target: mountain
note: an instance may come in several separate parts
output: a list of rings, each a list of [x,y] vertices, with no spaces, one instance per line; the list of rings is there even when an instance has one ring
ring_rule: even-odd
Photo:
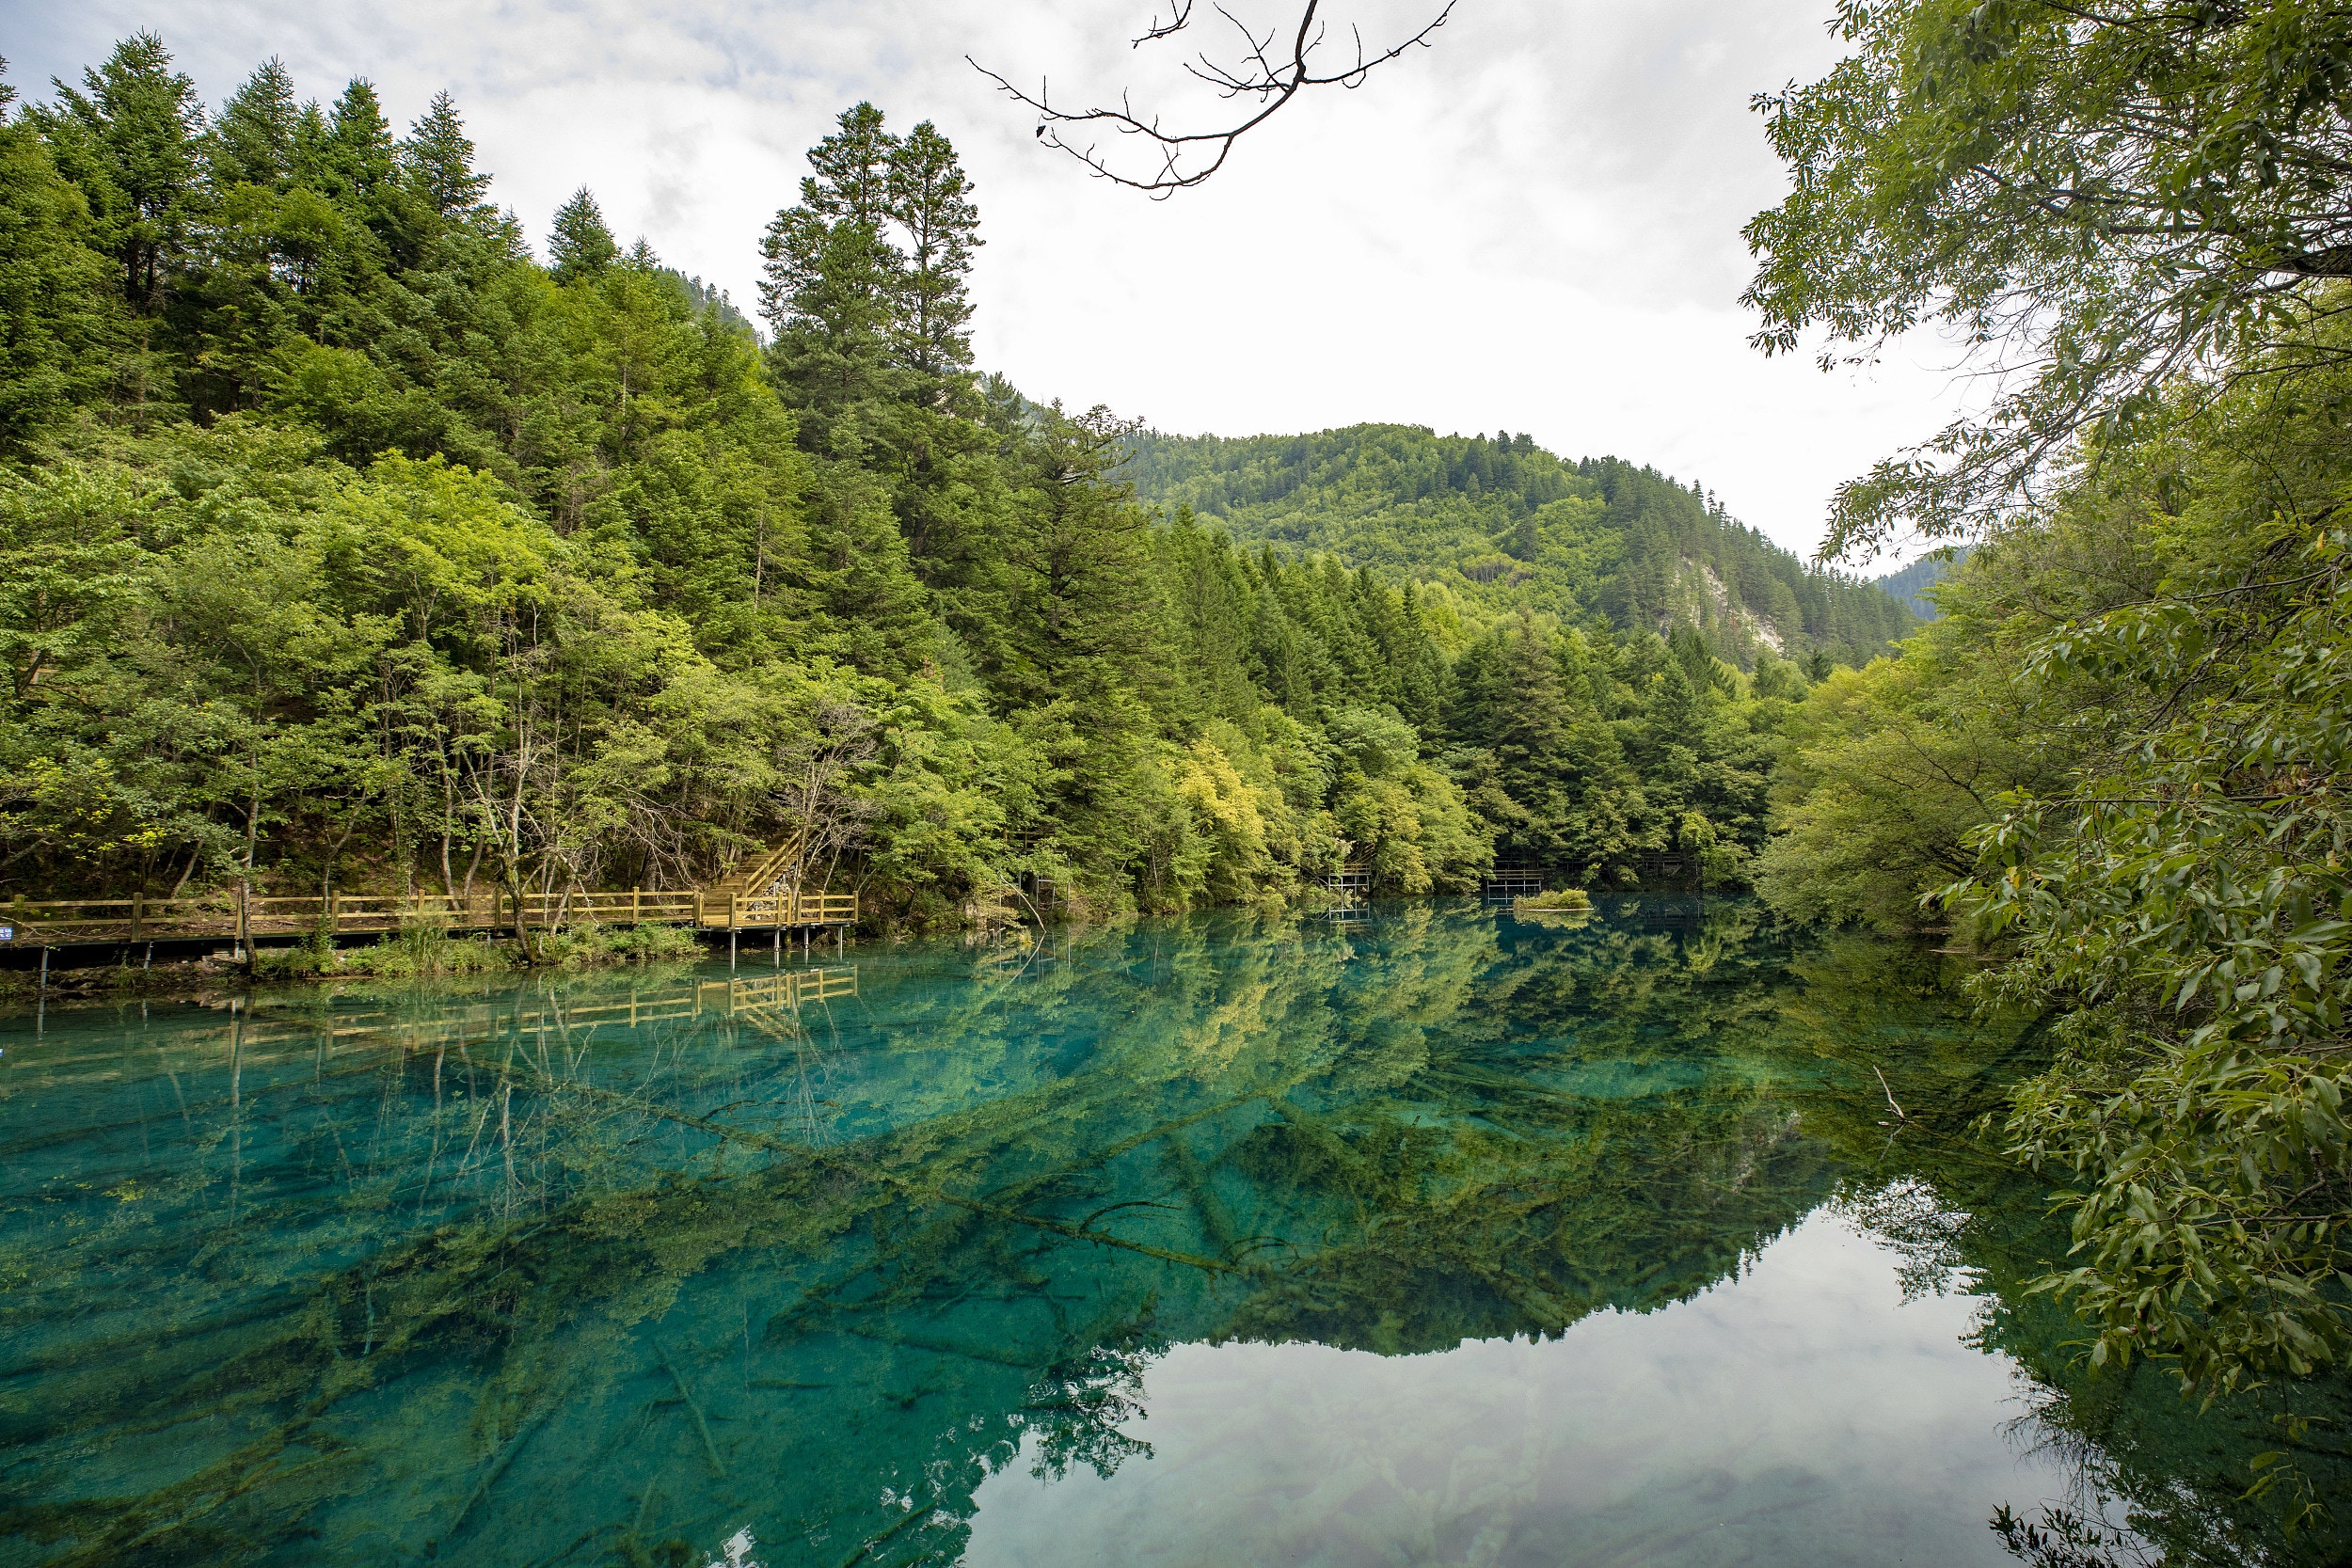
[[[1574,625],[1666,632],[1678,625],[1696,627],[1723,657],[1747,667],[1766,649],[1795,657],[1819,651],[1840,662],[1860,664],[1916,624],[1910,609],[1874,585],[1812,567],[1729,516],[1709,495],[1614,457],[1568,462],[1536,446],[1528,435],[1439,436],[1426,427],[1368,424],[1306,435],[1228,437],[1140,434],[1120,474],[1143,501],[1221,524],[1238,542],[1272,546],[1279,555],[1329,554],[1350,567],[1370,566],[1478,622],[1497,620],[1528,607]]]
[[[1905,603],[1921,621],[1940,618],[1941,610],[1926,594],[1928,590],[1948,578],[1972,552],[1964,546],[1927,556],[1894,572],[1870,579],[1883,591]]]

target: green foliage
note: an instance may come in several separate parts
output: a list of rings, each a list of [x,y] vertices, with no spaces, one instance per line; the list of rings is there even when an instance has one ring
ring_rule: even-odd
[[[1123,474],[1148,501],[1218,520],[1239,539],[1379,569],[1474,623],[1502,620],[1525,607],[1588,630],[1670,632],[1677,625],[1702,630],[1711,647],[1748,669],[1762,651],[1824,650],[1839,662],[1861,663],[1911,627],[1911,616],[1876,589],[1805,565],[1727,515],[1709,495],[1613,457],[1565,463],[1522,436],[1438,436],[1420,427],[1367,425],[1307,436],[1229,438],[1140,435]]]
[[[28,109],[27,117],[40,131],[60,168],[81,192],[94,218],[94,244],[114,255],[120,269],[122,293],[135,309],[150,314],[161,307],[167,263],[185,241],[199,182],[202,110],[191,78],[171,69],[171,57],[158,36],[143,32],[119,44],[103,67],[86,70],[80,89],[58,86],[56,105]]]
[[[2085,436],[2109,445],[2161,408],[2181,372],[2236,360],[2340,306],[2322,283],[2352,275],[2343,159],[2352,92],[2352,17],[2318,0],[2184,6],[2138,0],[2091,8],[2044,0],[1843,0],[1836,30],[1856,51],[1819,82],[1756,100],[1794,188],[1744,230],[1760,264],[1744,300],[1763,314],[1756,343],[1769,352],[1794,352],[1813,328],[1826,334],[1822,362],[1867,361],[1894,338],[1931,322],[1969,347],[1980,369],[2012,375],[1991,407],[1840,490],[1826,553],[1879,546],[1908,527],[1943,536],[2026,504],[2026,485]]]
[[[583,185],[555,213],[549,243],[549,277],[558,284],[567,284],[603,274],[620,255],[619,247],[589,190]]]
[[[1898,919],[1905,898],[1931,889],[1997,961],[1981,985],[2052,1020],[2057,1059],[2018,1093],[2006,1125],[2017,1156],[2068,1174],[2076,1263],[2043,1281],[2092,1321],[2094,1363],[2161,1357],[2203,1396],[2342,1367],[2352,1343],[2344,1218],[2352,1209],[2352,1126],[2343,1109],[2346,831],[2340,807],[2347,610],[2337,515],[2352,485],[2345,431],[2344,162],[2352,27],[2339,9],[2301,2],[2179,8],[1910,0],[1840,8],[1839,30],[1857,52],[1820,82],[1757,100],[1795,188],[1750,225],[1762,348],[1783,353],[1821,328],[1826,365],[1932,322],[2008,379],[1989,407],[1841,491],[1828,550],[1872,549],[1900,531],[1990,533],[1937,601],[1947,613],[1894,662],[1826,685],[1806,706],[1780,807],[1790,835],[1766,858],[1759,885],[1789,911]],[[2062,1528],[2033,1551],[2070,1551]]]
[[[1776,808],[1786,833],[1764,855],[1757,884],[1787,913],[1902,924],[1906,906],[1943,904],[1995,963],[1979,982],[1986,995],[2050,1017],[2057,1058],[2020,1090],[2006,1124],[2016,1156],[2068,1175],[2077,1258],[2046,1282],[2093,1321],[2098,1363],[2160,1356],[2204,1396],[2342,1365],[2352,1337],[2344,1285],[2352,1138],[2343,1101],[2347,832],[2340,803],[2351,610],[2335,513],[2352,485],[2343,411],[2351,396],[2330,332],[2280,353],[2307,367],[2288,377],[2268,363],[2220,398],[2186,388],[2163,426],[2097,454],[2037,525],[1994,536],[1940,593],[1947,613],[1888,659],[1824,682],[1796,714]]]
[[[1721,886],[1744,881],[1746,863],[1764,847],[1766,790],[1775,736],[1803,684],[1797,677],[1759,682],[1721,664],[1692,636],[1674,646],[1646,632],[1626,639],[1570,631],[1548,636],[1526,618],[1474,641],[1454,662],[1449,705],[1452,760],[1479,815],[1496,825],[1501,857],[1564,868],[1587,886],[1639,886],[1663,855],[1692,863],[1674,880]]]
[[[2335,787],[2352,719],[2344,667],[2352,640],[2352,590],[2341,564],[2347,539],[2331,518],[2351,481],[2339,372],[2311,378],[2294,400],[2240,393],[2182,430],[2163,513],[2142,514],[2167,562],[2163,580],[2145,598],[2051,628],[2028,647],[2018,685],[2082,753],[2065,790],[2023,795],[1981,834],[1982,869],[1949,894],[1954,904],[2017,948],[1993,982],[2004,992],[2071,1009],[2060,1066],[2022,1097],[2009,1126],[2024,1155],[2072,1168],[2087,1184],[2074,1218],[2082,1264],[2058,1284],[2101,1327],[2096,1357],[2173,1356],[2185,1382],[2207,1392],[2343,1363],[2352,1339],[2343,1280],[2352,1200],[2352,1124],[2344,1107],[2344,1021],[2352,892],[2344,865],[2349,834]],[[2141,497],[2113,479],[2087,490],[2082,506],[2133,508]],[[2090,681],[2112,694],[2078,708],[2061,694]]]
[[[979,232],[968,179],[935,125],[897,135],[872,104],[847,110],[766,238],[766,347],[725,301],[613,238],[584,186],[556,216],[546,267],[495,208],[455,104],[443,93],[397,142],[374,89],[357,80],[321,110],[271,61],[209,123],[159,40],[141,36],[59,101],[0,129],[18,223],[5,277],[18,362],[0,641],[12,675],[0,732],[9,774],[0,879],[43,893],[272,889],[562,895],[574,888],[707,885],[754,846],[793,846],[791,875],[860,890],[868,919],[924,927],[1019,907],[1025,920],[1309,897],[1351,864],[1380,893],[1468,891],[1502,848],[1624,887],[1662,877],[1736,884],[1762,845],[1764,771],[1779,716],[1808,684],[1775,641],[1824,671],[1909,624],[1883,595],[1797,567],[1694,492],[1618,462],[1564,466],[1521,436],[1465,442],[1387,429],[1309,440],[1264,472],[1265,443],[1168,443],[1109,417],[1033,403],[971,365],[968,277]],[[1303,467],[1352,499],[1326,514],[1241,504]],[[1182,470],[1227,524],[1140,503],[1123,479]],[[1445,528],[1467,529],[1519,579],[1429,571]]]
[[[1813,689],[1784,724],[1785,747],[1772,783],[1772,838],[1756,863],[1756,889],[1782,913],[1804,921],[1862,920],[1889,930],[1915,927],[1926,918],[1921,900],[1975,865],[1974,834],[2010,790],[2056,782],[2066,753],[2019,705],[2010,686],[2014,637],[1991,571],[1979,571],[1947,591],[1966,606],[1905,641],[1898,657],[1877,659],[1861,671],[1836,671]]]
[[[33,126],[21,119],[0,125],[0,457],[24,458],[34,440],[61,420],[77,403],[94,401],[108,389],[120,328],[105,257],[91,246],[97,230],[85,194],[58,174],[52,153]]]
[[[319,111],[274,61],[241,87],[210,125],[159,40],[137,38],[74,92],[0,129],[13,237],[2,277],[17,364],[0,635],[11,677],[0,730],[8,776],[0,879],[39,891],[201,891],[231,879],[269,889],[541,893],[708,883],[754,844],[799,844],[795,874],[860,889],[878,922],[947,924],[1013,890],[1044,913],[1296,896],[1363,846],[1390,891],[1467,886],[1490,838],[1432,754],[1445,665],[1415,600],[1373,579],[1250,560],[1198,528],[1159,528],[1110,477],[1127,431],[1099,412],[1074,419],[973,374],[966,287],[978,221],[952,147],[928,123],[898,138],[865,105],[811,154],[813,175],[771,235],[771,348],[723,302],[639,247],[623,255],[583,189],[559,215],[546,269],[495,210],[455,104],[443,93],[399,142],[364,81]],[[1339,715],[1381,728],[1377,757],[1339,754],[1324,726]],[[588,939],[532,936],[543,962]]]

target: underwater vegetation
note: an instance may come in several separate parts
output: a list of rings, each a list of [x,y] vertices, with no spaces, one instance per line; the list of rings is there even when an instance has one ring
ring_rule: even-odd
[[[1597,1312],[1645,1313],[1704,1293],[1825,1205],[1901,1252],[1906,1290],[1979,1291],[1979,1340],[2031,1372],[2020,1439],[2065,1458],[2094,1517],[2132,1515],[2135,1544],[2173,1540],[2184,1560],[2328,1560],[2333,1525],[2281,1535],[2278,1497],[2246,1498],[2251,1456],[2280,1446],[2260,1400],[2194,1418],[2153,1370],[2087,1380],[2062,1310],[2013,1290],[2065,1246],[2032,1186],[1982,1152],[1966,1129],[2040,1049],[2029,1028],[1950,1012],[1931,953],[1871,938],[1789,938],[1743,902],[1608,898],[1574,927],[1461,904],[1378,906],[1370,920],[1200,915],[1018,947],[939,942],[866,952],[854,969],[745,966],[370,983],[182,1006],[89,1003],[0,1021],[0,1563],[693,1563],[754,1550],[764,1564],[953,1562],[966,1548],[979,1484],[1015,1465],[1044,1480],[1150,1463],[1143,1382],[1170,1345],[1306,1341],[1394,1356],[1563,1332]],[[2321,1427],[2297,1463],[2320,1495],[2342,1480]],[[2025,1556],[2050,1520],[2011,1520]]]

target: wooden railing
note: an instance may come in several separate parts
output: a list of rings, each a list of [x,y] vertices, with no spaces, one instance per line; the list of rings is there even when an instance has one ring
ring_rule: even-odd
[[[233,893],[199,898],[17,899],[0,906],[0,923],[17,946],[225,937],[367,934],[432,924],[465,932],[574,925],[680,924],[731,930],[855,924],[857,897],[824,892],[759,895],[633,890],[623,892],[526,895],[519,901],[501,891],[456,899],[441,895],[254,895],[249,901]]]
[[[731,928],[840,925],[854,924],[857,918],[857,900],[854,895],[803,892],[799,894],[729,895],[722,907],[720,900],[709,898],[710,909],[699,924]]]
[[[857,972],[854,966],[781,971],[741,978],[698,983],[686,991],[588,1007],[566,1006],[558,1014],[516,1014],[522,1026],[559,1023],[569,1026],[596,1022],[626,1022],[628,1026],[714,1013],[730,1017],[782,1008],[797,1008],[803,1002],[820,1002],[857,995]]]

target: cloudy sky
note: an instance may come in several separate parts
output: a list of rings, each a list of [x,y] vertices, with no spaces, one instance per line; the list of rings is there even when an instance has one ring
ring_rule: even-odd
[[[1036,397],[1110,405],[1167,431],[1245,435],[1388,420],[1453,431],[1524,430],[1564,456],[1615,453],[1709,485],[1736,515],[1809,553],[1834,484],[1945,422],[1958,392],[1933,344],[1865,372],[1820,373],[1806,358],[1767,360],[1744,343],[1753,325],[1736,302],[1750,267],[1739,227],[1782,190],[1749,96],[1824,71],[1838,52],[1822,25],[1828,0],[1463,0],[1431,48],[1385,68],[1359,90],[1303,98],[1246,142],[1209,185],[1158,203],[1105,184],[1035,143],[1033,116],[1003,99],[964,55],[1072,103],[1128,90],[1176,122],[1215,109],[1184,95],[1169,59],[1127,45],[1152,17],[1152,0],[412,0],[397,5],[289,0],[0,0],[11,79],[31,98],[136,29],[156,29],[215,104],[264,56],[282,56],[305,93],[329,99],[355,73],[373,80],[403,124],[440,87],[454,93],[503,202],[541,239],[554,206],[586,182],[625,239],[643,232],[670,263],[753,300],[758,233],[804,172],[802,154],[845,104],[870,98],[901,128],[928,117],[954,140],[977,183],[987,244],[976,274],[978,356]],[[1411,33],[1442,0],[1326,0],[1373,43]],[[1292,0],[1230,0],[1245,21],[1295,17]],[[1197,20],[1192,32],[1220,55],[1226,40]]]

